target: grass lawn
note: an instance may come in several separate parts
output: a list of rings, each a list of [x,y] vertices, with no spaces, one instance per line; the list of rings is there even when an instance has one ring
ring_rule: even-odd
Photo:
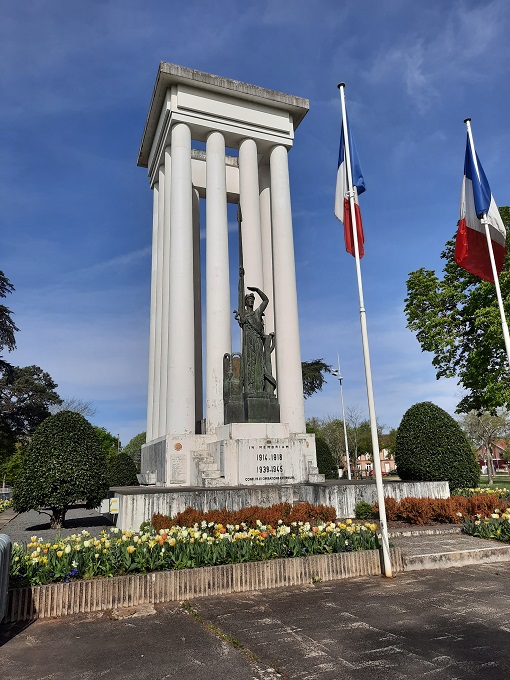
[[[480,487],[495,488],[510,488],[510,475],[507,473],[503,474],[498,472],[495,477],[493,485],[488,485],[488,479],[487,475],[481,475],[480,482]]]

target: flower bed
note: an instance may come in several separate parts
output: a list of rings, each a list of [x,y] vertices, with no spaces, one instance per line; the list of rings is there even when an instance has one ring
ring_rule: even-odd
[[[501,513],[497,511],[485,518],[480,515],[473,517],[467,518],[464,522],[463,528],[465,532],[473,536],[488,539],[493,539],[510,543],[510,507],[505,512]]]
[[[0,500],[0,513],[8,509],[12,506],[12,500],[10,499],[8,500]]]
[[[106,576],[162,571],[303,556],[378,549],[379,545],[375,524],[354,525],[350,519],[343,522],[322,522],[314,526],[307,522],[278,523],[274,528],[259,521],[254,529],[244,524],[228,525],[202,522],[191,527],[176,526],[156,531],[127,532],[114,529],[102,532],[98,539],[85,532],[45,543],[34,535],[26,547],[15,543],[12,548],[10,577],[12,587],[16,587]]]
[[[510,499],[510,489],[504,488],[493,488],[495,489],[477,487],[475,488],[456,489],[453,495],[458,496],[469,497],[481,495],[494,495],[500,498],[505,499]]]

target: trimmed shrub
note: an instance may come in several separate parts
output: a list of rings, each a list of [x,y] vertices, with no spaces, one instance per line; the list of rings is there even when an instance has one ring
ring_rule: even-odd
[[[244,522],[249,528],[257,528],[257,520],[266,525],[277,526],[280,520],[287,525],[293,522],[309,522],[313,524],[320,522],[334,522],[336,518],[336,513],[333,507],[321,505],[313,505],[309,503],[298,503],[293,506],[289,503],[281,503],[268,507],[253,506],[234,511],[230,511],[225,508],[206,512],[188,508],[173,518],[157,513],[152,518],[152,525],[156,531],[176,526],[191,527],[202,522],[226,525],[239,525]]]
[[[137,478],[137,468],[136,464],[128,454],[123,452],[111,457],[108,464],[108,482],[110,487],[121,486],[139,486]]]
[[[506,499],[501,499],[496,496],[487,494],[481,494],[469,498],[454,496],[444,499],[438,499],[407,497],[398,502],[390,498],[385,499],[387,517],[389,521],[401,520],[413,524],[423,525],[430,522],[458,524],[464,522],[466,517],[481,518],[489,517],[495,513],[504,513],[510,506],[510,502]],[[378,513],[378,505],[376,502],[372,507],[374,514]]]
[[[355,519],[369,519],[373,517],[373,513],[372,506],[370,503],[363,501],[359,501],[355,507]]]
[[[421,525],[429,523],[433,516],[433,508],[431,503],[431,499],[425,498],[420,498],[406,497],[400,501],[398,513],[403,520],[413,524]]]
[[[480,470],[468,440],[455,420],[441,408],[428,401],[414,404],[404,415],[397,432],[395,451],[395,460],[400,478],[405,481],[448,481],[451,489],[476,486],[479,480]]]
[[[13,508],[19,512],[25,512],[32,509],[39,510],[50,507],[52,514],[50,522],[52,528],[60,528],[64,525],[65,515],[70,506],[79,501],[85,502],[88,508],[97,507],[108,489],[105,458],[100,441],[91,424],[77,412],[63,411],[49,417],[35,430],[29,447],[23,461],[23,468],[16,480],[13,492]]]
[[[395,499],[390,497],[385,497],[385,503],[386,517],[387,521],[395,521],[397,518],[398,503]],[[372,507],[372,512],[373,516],[378,517],[379,515],[379,509],[377,501]]]
[[[338,472],[337,465],[328,443],[324,438],[317,434],[315,435],[317,459],[317,466],[319,470],[319,473],[324,474],[326,479],[338,479]]]
[[[467,514],[467,510],[466,505],[460,497],[451,497],[444,499],[435,499],[433,502],[433,520],[439,523],[451,523],[455,524],[463,522],[463,516]]]

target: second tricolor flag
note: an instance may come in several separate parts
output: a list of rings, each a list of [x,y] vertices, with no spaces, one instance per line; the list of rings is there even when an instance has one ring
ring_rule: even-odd
[[[506,230],[493,197],[486,177],[477,155],[471,145],[468,133],[465,158],[464,175],[462,186],[460,209],[460,219],[456,238],[455,255],[455,260],[457,264],[469,272],[489,282],[494,282],[484,224],[480,220],[485,217],[488,225],[498,277],[502,269],[506,252]]]

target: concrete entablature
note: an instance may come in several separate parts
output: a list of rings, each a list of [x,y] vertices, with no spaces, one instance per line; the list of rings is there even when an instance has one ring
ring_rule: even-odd
[[[162,62],[159,68],[138,156],[138,165],[148,169],[152,184],[156,180],[156,171],[160,164],[164,149],[169,141],[171,125],[181,121],[191,127],[193,140],[205,142],[210,131],[215,130],[223,133],[227,147],[237,148],[242,139],[248,137],[256,139],[259,158],[262,162],[273,145],[282,144],[288,148],[293,145],[294,132],[308,111],[309,101],[303,98],[168,63]]]

